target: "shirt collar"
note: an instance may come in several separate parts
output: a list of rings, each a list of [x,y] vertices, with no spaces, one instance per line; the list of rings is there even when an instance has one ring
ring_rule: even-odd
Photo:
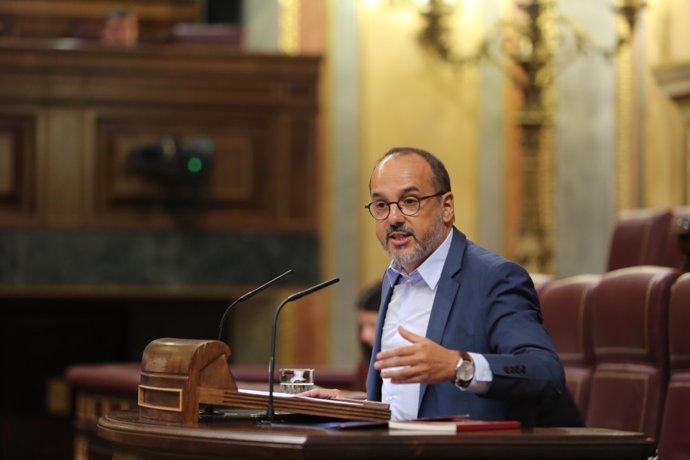
[[[453,231],[450,231],[447,237],[431,255],[416,269],[408,275],[400,265],[393,259],[389,265],[386,274],[391,285],[395,283],[396,279],[400,276],[414,278],[420,278],[428,285],[430,289],[434,290],[439,281],[450,247],[452,239]]]

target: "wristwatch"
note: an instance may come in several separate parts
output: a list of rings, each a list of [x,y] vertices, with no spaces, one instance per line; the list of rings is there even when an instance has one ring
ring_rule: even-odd
[[[474,377],[475,371],[475,365],[470,355],[466,352],[460,350],[460,358],[455,368],[455,385],[459,388],[466,389]]]

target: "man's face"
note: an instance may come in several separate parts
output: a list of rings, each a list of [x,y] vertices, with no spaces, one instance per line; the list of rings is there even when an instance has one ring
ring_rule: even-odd
[[[453,203],[453,196],[450,192],[438,197],[429,198],[421,201],[419,212],[413,216],[405,216],[396,205],[392,204],[387,218],[376,221],[376,234],[384,249],[409,273],[418,267],[444,240],[451,228],[454,216]],[[432,170],[424,158],[415,154],[395,154],[384,159],[373,172],[370,183],[371,200],[397,201],[408,196],[421,197],[437,193],[432,180]]]
[[[132,15],[127,16],[116,16],[108,18],[101,33],[101,39],[103,43],[111,45],[132,46],[136,44],[138,40],[138,22],[136,17]]]

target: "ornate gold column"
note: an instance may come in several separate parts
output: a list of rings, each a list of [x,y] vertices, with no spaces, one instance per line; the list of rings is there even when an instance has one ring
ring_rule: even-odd
[[[291,55],[296,55],[299,53],[300,35],[300,0],[280,0],[279,4],[280,6],[280,49],[285,53]]]
[[[636,167],[637,163],[634,157],[634,146],[631,138],[632,130],[632,119],[637,115],[633,109],[633,84],[631,75],[633,58],[633,46],[628,46],[619,51],[616,62],[616,152],[615,156],[616,162],[616,192],[615,203],[618,211],[637,207],[636,192]]]
[[[522,166],[522,203],[515,247],[512,253],[514,258],[531,272],[553,273],[555,212],[553,199],[555,182],[553,128],[554,109],[553,82],[557,73],[565,68],[570,61],[580,55],[594,53],[609,59],[622,51],[626,54],[619,65],[619,75],[629,75],[629,69],[621,73],[620,68],[630,64],[630,43],[639,11],[645,7],[644,0],[618,0],[613,10],[622,20],[616,43],[611,48],[598,45],[571,19],[558,13],[554,0],[536,0],[516,2],[515,18],[498,21],[482,40],[475,52],[465,55],[457,53],[452,45],[449,22],[455,5],[443,0],[431,0],[421,12],[427,25],[420,35],[421,40],[443,60],[458,68],[488,60],[504,71],[513,81],[521,93],[523,106],[517,115],[517,126],[521,132]],[[631,170],[632,146],[630,136],[630,106],[619,106],[619,131],[618,135],[619,199],[628,200],[631,194],[630,189],[631,176],[635,177],[636,169]],[[618,99],[620,104],[630,103],[630,80],[621,82]]]
[[[519,231],[514,256],[529,272],[553,273],[553,229],[554,225],[553,200],[554,171],[553,166],[553,82],[554,78],[553,21],[553,6],[551,2],[536,1],[522,8],[526,14],[527,20],[524,32],[520,34],[516,49],[511,53],[511,57],[519,69],[519,73],[513,79],[521,90],[523,98],[523,106],[517,118],[517,124],[522,132],[522,144],[523,198]]]

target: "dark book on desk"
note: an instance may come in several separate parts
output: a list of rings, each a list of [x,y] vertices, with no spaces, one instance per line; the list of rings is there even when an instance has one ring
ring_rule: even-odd
[[[456,433],[457,432],[484,431],[503,430],[520,429],[521,425],[519,421],[489,421],[465,419],[451,421],[429,420],[418,420],[389,421],[388,424],[390,430],[405,430]]]

